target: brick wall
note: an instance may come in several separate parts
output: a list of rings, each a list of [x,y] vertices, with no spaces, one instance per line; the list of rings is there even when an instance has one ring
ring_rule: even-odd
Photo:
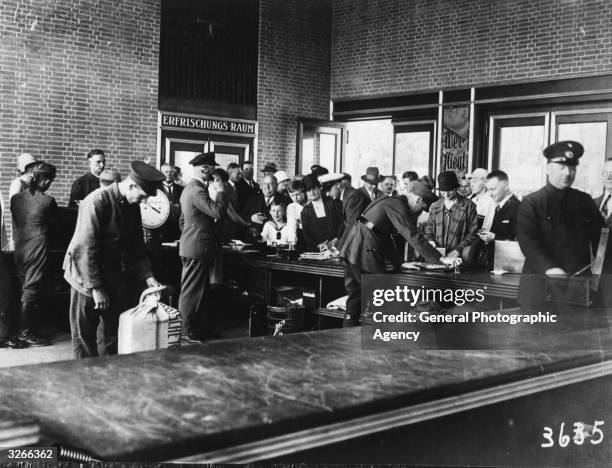
[[[15,175],[17,154],[28,151],[58,166],[58,176],[49,192],[65,207],[71,182],[87,170],[86,153],[93,148],[103,148],[107,155],[108,166],[125,174],[128,160],[149,157],[155,162],[156,141],[160,0],[1,0],[0,5],[0,189],[6,200],[9,183]]]
[[[612,2],[607,0],[334,0],[333,19],[331,90],[332,99],[352,98],[371,95],[397,94],[436,88],[566,77],[611,72],[612,68]]]
[[[298,117],[314,119],[328,119],[330,95],[331,0],[260,0],[259,54],[258,59],[258,89],[257,110],[259,125],[258,152],[258,169],[263,168],[263,162],[276,161],[281,169],[293,173],[295,169],[296,135],[296,123]]]

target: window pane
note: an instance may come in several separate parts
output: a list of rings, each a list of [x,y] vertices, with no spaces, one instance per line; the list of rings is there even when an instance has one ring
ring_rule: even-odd
[[[573,187],[586,192],[595,197],[602,193],[603,181],[601,173],[605,159],[605,154],[607,130],[607,122],[588,122],[584,123],[564,123],[558,125],[557,141],[572,140],[580,142],[585,147],[585,152],[579,162],[576,178]]]
[[[311,171],[311,167],[314,163],[314,138],[310,137],[311,138],[303,138],[302,155],[301,174],[309,174]]]
[[[215,160],[219,165],[219,167],[223,169],[227,169],[228,164],[233,163],[239,163],[239,156],[236,154],[232,154],[215,152]]]
[[[319,155],[320,165],[326,168],[331,172],[335,172],[335,163],[336,141],[336,135],[332,134],[322,133],[318,136],[320,136],[320,142]]]
[[[352,175],[353,179],[353,185],[357,187],[362,185],[360,177],[365,174],[366,168],[371,166],[375,166],[379,168],[380,173],[386,175],[391,174],[392,166],[393,140],[393,127],[390,120],[377,120],[375,121],[352,122],[348,124],[349,136],[345,161],[344,162],[344,171]]]
[[[400,177],[403,172],[408,171],[413,171],[417,173],[419,177],[429,174],[430,148],[432,133],[427,131],[415,132],[397,133],[395,137],[396,139],[396,152],[395,156],[396,162],[395,166],[397,175]]]
[[[193,170],[193,166],[188,162],[191,160],[198,154],[201,152],[197,151],[180,151],[176,150],[174,154],[174,165],[181,168],[182,176],[182,180],[186,183],[193,178],[194,173]]]
[[[499,153],[499,169],[508,174],[511,189],[519,198],[544,186],[545,182],[545,161],[542,155],[544,137],[544,125],[532,125],[530,126],[523,126],[501,127],[500,132]]]

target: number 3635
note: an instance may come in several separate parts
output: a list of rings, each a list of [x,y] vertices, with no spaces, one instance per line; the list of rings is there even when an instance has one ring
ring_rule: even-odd
[[[572,441],[574,445],[580,446],[588,442],[593,445],[598,445],[603,441],[604,435],[602,428],[604,421],[597,420],[591,425],[580,422],[573,422],[573,428],[568,427],[567,430],[563,421],[559,427],[558,434],[555,434],[555,430],[551,427],[545,426],[542,433],[543,441],[540,446],[547,449],[556,445],[563,448],[567,447]]]

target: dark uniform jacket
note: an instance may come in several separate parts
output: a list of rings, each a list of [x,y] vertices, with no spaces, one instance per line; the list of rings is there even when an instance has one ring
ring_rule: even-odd
[[[243,211],[248,200],[255,197],[261,190],[259,185],[256,181],[252,180],[253,187],[250,186],[246,180],[242,179],[236,184],[237,198],[237,207],[239,212]]]
[[[476,207],[475,203],[460,195],[457,195],[456,202],[452,208],[452,212],[451,217],[445,220],[445,216],[444,199],[439,199],[431,205],[429,212],[429,218],[426,226],[425,233],[426,238],[435,242],[437,247],[441,247],[446,248],[446,255],[450,254],[451,251],[455,250],[462,254],[464,249],[472,244],[477,238],[478,225]]]
[[[350,191],[346,188],[342,202],[342,212],[345,228],[343,234],[338,243],[339,249],[342,246],[351,228],[367,207],[372,201],[365,187],[361,187],[361,188]],[[383,195],[381,191],[377,190],[375,199],[381,198]]]
[[[302,209],[301,216],[302,232],[306,246],[306,251],[318,251],[318,245],[323,242],[326,242],[335,238],[340,238],[344,229],[344,225],[342,217],[342,206],[339,200],[329,198],[324,196],[322,199],[326,216],[323,218],[317,218],[315,210],[311,202]]]
[[[405,195],[397,197],[385,197],[372,203],[363,214],[363,218],[373,223],[376,229],[370,229],[362,222],[353,225],[340,252],[340,256],[366,273],[385,273],[385,260],[388,256],[389,251],[387,247],[392,233],[396,231],[405,238],[410,245],[430,263],[438,263],[441,254],[429,244],[427,240],[417,228],[416,223],[417,216],[410,213]]]
[[[518,299],[521,304],[529,306],[541,305],[544,301],[544,273],[549,269],[556,267],[561,268],[570,275],[591,263],[591,252],[596,255],[601,229],[605,224],[596,204],[588,194],[574,189],[560,190],[548,184],[543,188],[524,197],[518,210],[517,235],[520,247],[526,258],[520,283]]]
[[[227,192],[218,192],[214,201],[210,198],[207,186],[199,178],[193,178],[184,189],[180,200],[183,218],[183,228],[179,246],[179,255],[186,258],[205,259],[214,258],[218,247],[215,221],[225,215],[229,201]]]
[[[94,175],[90,172],[78,178],[73,184],[71,189],[69,202],[68,207],[76,207],[78,206],[76,202],[84,199],[88,195],[95,190],[100,187],[100,183],[99,178]]]
[[[490,231],[495,234],[495,240],[516,240],[517,216],[520,202],[516,196],[512,195],[504,204],[500,209],[495,212]]]
[[[108,189],[99,191],[82,201],[79,209],[75,231],[65,256],[63,265],[65,279],[82,294],[91,295],[91,289],[101,287],[107,288],[117,284],[121,273],[129,269],[136,278],[142,280],[152,276],[151,267],[145,249],[140,208],[139,204],[129,204],[121,194],[117,183],[113,183]]]

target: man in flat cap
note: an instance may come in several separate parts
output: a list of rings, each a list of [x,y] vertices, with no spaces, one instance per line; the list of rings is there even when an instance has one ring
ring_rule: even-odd
[[[451,259],[442,259],[441,255],[427,240],[417,228],[416,221],[420,212],[428,207],[435,199],[435,195],[425,188],[422,183],[417,186],[413,186],[410,193],[401,196],[381,197],[369,205],[351,228],[340,251],[340,256],[344,261],[344,270],[345,286],[347,294],[346,311],[344,327],[358,326],[361,314],[361,275],[366,274],[382,274],[386,272],[384,261],[388,258],[398,270],[402,262],[401,254],[390,248],[391,234],[396,231],[429,263],[452,263]]]
[[[131,293],[125,289],[131,278],[146,281],[148,287],[160,286],[153,276],[145,248],[139,204],[149,196],[154,195],[164,176],[160,171],[141,161],[133,161],[130,165],[130,173],[120,182],[116,182],[106,189],[97,191],[82,201],[79,208],[75,233],[68,247],[63,266],[65,273],[64,277],[71,286],[70,320],[73,348],[76,358],[99,356],[96,340],[96,329],[101,321],[105,347],[101,354],[116,354],[119,315],[133,305],[126,300]]]
[[[178,308],[181,313],[183,322],[183,340],[189,343],[200,342],[202,338],[213,335],[211,315],[204,310],[204,299],[210,283],[210,271],[214,261],[218,246],[215,221],[226,215],[229,199],[222,182],[213,180],[213,171],[217,165],[214,152],[198,154],[190,162],[194,169],[194,176],[184,189],[180,199],[183,222],[183,228],[179,246],[179,253],[182,263],[181,291]],[[216,192],[215,201],[209,195],[209,184],[212,184]]]
[[[591,254],[596,255],[601,229],[605,224],[602,216],[592,198],[584,192],[571,188],[576,176],[577,165],[585,150],[580,143],[573,141],[561,141],[551,145],[542,152],[547,161],[546,169],[548,180],[545,187],[524,197],[519,207],[517,221],[517,236],[520,247],[526,258],[519,286],[518,302],[527,307],[541,307],[544,303],[545,276],[559,276],[572,275],[591,263]]]

